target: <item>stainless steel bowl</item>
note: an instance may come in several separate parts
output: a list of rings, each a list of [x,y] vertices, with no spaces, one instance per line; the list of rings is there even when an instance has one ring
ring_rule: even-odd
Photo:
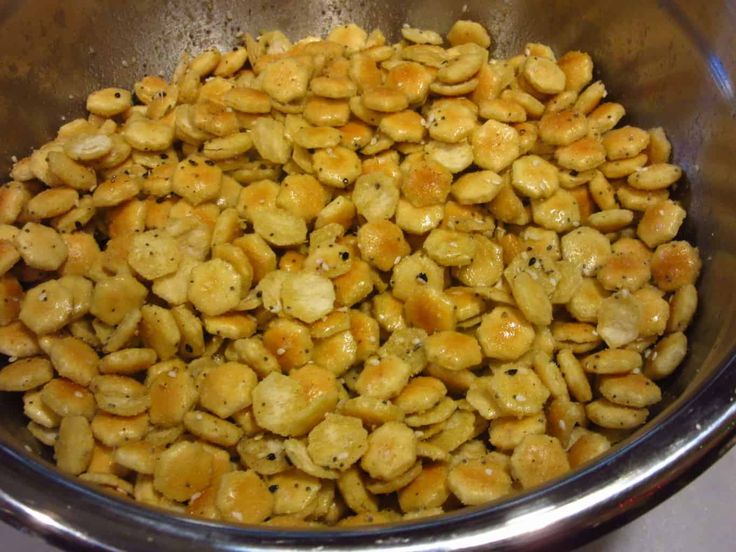
[[[352,530],[311,532],[235,527],[183,518],[107,496],[58,473],[51,464],[26,451],[39,449],[26,430],[17,397],[0,396],[0,516],[5,521],[41,534],[53,544],[81,549],[162,550],[202,547],[220,550],[284,548],[442,550],[549,548],[580,543],[626,522],[688,483],[734,443],[736,368],[736,187],[732,181],[736,166],[736,105],[733,80],[736,73],[736,7],[728,1],[557,0],[450,2],[446,0],[289,0],[285,1],[189,0],[146,2],[131,0],[0,0],[0,174],[6,174],[13,154],[23,154],[50,138],[62,120],[83,113],[83,99],[90,90],[107,84],[132,84],[143,72],[171,72],[181,51],[212,45],[231,46],[238,31],[280,29],[293,37],[322,33],[335,24],[352,21],[396,33],[404,22],[443,31],[457,18],[471,18],[486,24],[495,40],[495,54],[501,56],[519,51],[528,40],[549,43],[559,52],[578,48],[591,53],[612,97],[626,103],[629,120],[643,126],[664,125],[674,144],[676,158],[689,175],[681,197],[690,206],[685,235],[696,242],[706,263],[700,282],[701,307],[690,336],[691,350],[685,365],[666,383],[664,403],[651,422],[596,463],[534,491],[494,504],[418,522]]]

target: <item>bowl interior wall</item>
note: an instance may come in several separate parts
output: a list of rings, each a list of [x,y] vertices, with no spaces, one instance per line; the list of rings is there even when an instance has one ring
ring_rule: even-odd
[[[688,204],[689,216],[684,235],[699,245],[705,264],[700,284],[700,310],[690,334],[691,351],[685,365],[666,385],[664,406],[676,404],[676,397],[717,368],[733,352],[736,318],[736,245],[733,213],[736,208],[736,186],[732,184],[736,135],[734,90],[728,74],[736,67],[733,10],[716,2],[570,1],[483,1],[449,2],[442,0],[374,1],[285,1],[185,0],[156,2],[79,0],[73,2],[0,0],[0,174],[7,174],[12,154],[20,157],[51,138],[61,122],[82,115],[86,93],[106,85],[130,86],[145,73],[171,74],[182,51],[212,46],[230,47],[237,43],[236,33],[280,29],[292,38],[323,34],[333,25],[353,21],[368,29],[380,28],[395,40],[402,23],[444,31],[459,17],[480,21],[490,29],[495,57],[511,56],[532,41],[550,44],[559,55],[572,48],[590,52],[596,62],[596,75],[606,83],[610,99],[626,105],[628,121],[645,128],[663,126],[674,145],[674,159],[684,167],[688,177],[676,194]],[[10,443],[35,445],[25,430],[18,397],[0,395],[0,439]]]

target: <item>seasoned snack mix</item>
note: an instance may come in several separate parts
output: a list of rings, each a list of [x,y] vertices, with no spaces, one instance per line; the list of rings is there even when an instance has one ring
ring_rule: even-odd
[[[698,249],[677,237],[687,212],[670,194],[682,176],[663,128],[643,129],[623,123],[625,106],[607,100],[605,83],[593,80],[593,59],[581,51],[556,55],[547,45],[532,43],[508,60],[490,57],[491,37],[479,23],[458,20],[445,36],[405,25],[399,43],[351,24],[293,43],[279,31],[267,32],[227,52],[213,49],[184,57],[170,79],[146,75],[132,88],[103,88],[87,96],[88,116],[65,123],[53,140],[16,162],[0,195],[0,352],[8,358],[0,372],[0,390],[21,393],[29,432],[52,451],[59,470],[146,504],[223,522],[296,527],[361,525],[424,517],[495,500],[546,482],[599,456],[645,421],[662,395],[658,382],[675,370],[687,353],[686,331],[697,307]]]

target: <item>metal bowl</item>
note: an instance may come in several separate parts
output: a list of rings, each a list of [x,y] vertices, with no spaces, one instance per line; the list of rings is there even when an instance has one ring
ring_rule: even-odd
[[[736,69],[736,8],[728,2],[649,1],[645,0],[526,1],[368,0],[174,1],[97,0],[0,0],[0,174],[6,174],[13,154],[21,155],[50,138],[63,119],[81,115],[87,92],[109,84],[131,85],[142,73],[171,72],[181,52],[211,45],[232,46],[237,32],[279,29],[294,37],[323,33],[335,24],[352,21],[368,28],[380,27],[395,37],[403,23],[445,31],[456,18],[480,20],[492,31],[497,57],[516,53],[530,40],[551,44],[558,53],[577,48],[591,53],[612,97],[627,105],[628,119],[643,127],[663,125],[674,143],[675,156],[689,177],[681,196],[690,210],[685,235],[699,245],[705,265],[699,286],[701,301],[698,317],[689,335],[691,347],[686,363],[665,385],[664,401],[652,421],[597,462],[538,489],[501,502],[422,521],[351,530],[297,531],[237,527],[184,518],[102,494],[60,473],[27,449],[39,449],[25,428],[18,397],[0,396],[0,516],[7,522],[37,532],[56,545],[84,549],[164,550],[203,547],[219,550],[282,548],[460,550],[488,547],[527,550],[580,543],[626,522],[679,489],[730,447],[734,439],[736,368],[734,360],[736,337],[736,188],[731,181],[736,170],[736,105],[733,80]]]

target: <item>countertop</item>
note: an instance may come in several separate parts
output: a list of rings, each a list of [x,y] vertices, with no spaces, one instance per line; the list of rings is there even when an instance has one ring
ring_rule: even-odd
[[[576,551],[579,552],[690,552],[694,550],[704,550],[708,552],[725,552],[733,550],[736,537],[736,517],[733,512],[736,499],[736,447],[689,485],[665,502],[629,524]],[[59,552],[34,536],[24,534],[0,523],[0,549],[6,552]]]

